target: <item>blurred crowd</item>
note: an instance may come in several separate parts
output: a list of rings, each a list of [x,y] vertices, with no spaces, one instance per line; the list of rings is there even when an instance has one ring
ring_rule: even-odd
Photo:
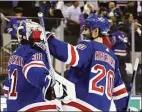
[[[85,20],[90,14],[94,13],[108,19],[110,26],[109,36],[105,35],[110,43],[110,45],[109,45],[114,52],[118,58],[120,62],[120,70],[122,73],[123,78],[126,84],[129,83],[127,78],[126,63],[130,62],[130,58],[132,30],[132,22],[134,26],[135,47],[136,51],[142,51],[142,44],[141,46],[142,40],[142,1],[126,1],[128,2],[122,1],[90,1],[55,1],[49,0],[51,1],[10,1],[12,2],[6,1],[0,1],[0,5],[1,9],[5,10],[6,9],[14,9],[10,12],[12,13],[7,13],[1,10],[1,12],[3,12],[5,16],[15,16],[10,18],[10,20],[4,30],[4,26],[0,29],[1,33],[0,36],[5,31],[11,35],[11,39],[13,42],[17,40],[16,35],[17,26],[19,25],[20,21],[26,18],[33,17],[37,17],[37,13],[40,11],[44,14],[45,20],[45,25],[46,30],[51,31],[53,31],[59,27],[60,25],[61,20],[63,20],[65,24],[64,29],[65,38],[64,40],[74,45],[81,40],[82,40],[81,31],[82,26]],[[3,23],[2,21],[4,17],[1,13],[1,27]],[[18,46],[14,44],[12,47],[14,52],[14,49]],[[0,37],[0,42],[2,47],[2,37]],[[34,18],[33,18],[36,22],[38,20]]]
[[[0,11],[3,12],[7,9],[11,9],[12,8],[11,12],[7,13],[5,13],[6,16],[16,16],[17,20],[13,19],[13,17],[12,18],[9,23],[7,27],[7,32],[11,34],[12,35],[12,39],[15,39],[15,33],[12,34],[11,31],[13,24],[19,23],[20,20],[25,19],[24,17],[37,17],[37,13],[40,11],[44,13],[44,17],[47,17],[45,21],[46,23],[46,30],[51,31],[54,29],[52,28],[56,29],[60,24],[61,18],[65,18],[66,25],[65,28],[65,33],[76,36],[75,37],[75,41],[72,41],[72,44],[76,44],[78,39],[80,36],[80,30],[83,23],[86,18],[92,13],[94,13],[104,17],[109,18],[108,19],[110,23],[110,34],[117,31],[118,30],[122,30],[127,36],[130,43],[131,41],[131,23],[133,22],[135,23],[134,27],[135,31],[136,43],[138,43],[136,47],[136,50],[140,50],[142,49],[139,42],[142,33],[141,30],[142,19],[140,19],[142,16],[142,1],[130,1],[126,2],[112,1],[107,2],[93,1],[88,2],[86,1],[55,1],[49,0],[51,1],[10,1],[12,2],[6,1],[1,1],[0,6],[2,10]],[[38,19],[32,18],[36,20]],[[2,30],[1,28],[1,32],[3,32]]]

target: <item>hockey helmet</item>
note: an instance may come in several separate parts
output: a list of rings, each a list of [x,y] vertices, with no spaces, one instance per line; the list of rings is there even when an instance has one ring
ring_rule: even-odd
[[[85,21],[84,25],[86,25],[91,31],[95,29],[95,28],[99,28],[100,29],[100,33],[103,35],[108,35],[109,27],[109,20],[108,22],[107,18],[94,14],[91,14]]]

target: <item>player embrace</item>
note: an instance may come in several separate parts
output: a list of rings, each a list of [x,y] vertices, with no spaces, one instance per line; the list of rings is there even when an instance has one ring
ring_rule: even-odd
[[[49,47],[51,54],[56,58],[70,65],[70,69],[68,70],[66,78],[70,81],[75,84],[76,96],[76,100],[68,103],[63,103],[63,109],[67,111],[67,110],[72,111],[70,110],[81,111],[109,111],[112,99],[114,102],[118,111],[125,110],[127,105],[128,95],[124,84],[121,78],[121,75],[119,71],[119,64],[117,59],[113,52],[103,44],[103,37],[108,33],[109,29],[109,22],[105,18],[92,14],[85,20],[84,26],[82,30],[82,34],[85,38],[85,40],[80,42],[78,45],[74,46],[56,39],[52,33],[48,32],[46,34]],[[22,59],[25,59],[22,68],[20,66],[14,65],[22,70],[25,74],[18,77],[23,79],[17,82],[18,83],[24,82],[28,85],[20,85],[26,87],[33,86],[25,90],[23,89],[23,94],[27,92],[31,91],[35,91],[31,89],[33,87],[36,91],[37,87],[40,93],[43,87],[48,85],[50,81],[47,74],[49,74],[48,70],[48,62],[46,59],[45,54],[37,51],[33,51],[33,47],[24,47],[19,50],[15,51],[20,53],[20,57],[27,56]],[[43,40],[42,34],[36,33],[36,38],[32,38],[35,37],[30,35],[33,34],[33,30],[26,30],[26,37],[32,41],[37,41]],[[40,101],[44,99],[39,99],[38,95],[43,95],[38,93],[36,94],[31,93],[30,97],[32,101],[35,101],[35,98]],[[10,74],[14,76],[15,72],[11,71]],[[35,68],[39,67],[39,71]],[[25,78],[28,80],[24,80],[24,75],[25,75]],[[23,87],[18,88],[21,90]],[[31,26],[35,26],[32,23]],[[43,34],[44,30],[41,30]],[[38,52],[38,55],[34,54]],[[12,71],[13,69],[15,67],[12,67]]]

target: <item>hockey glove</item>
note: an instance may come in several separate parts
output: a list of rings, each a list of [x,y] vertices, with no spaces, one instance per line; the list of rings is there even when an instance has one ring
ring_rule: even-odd
[[[61,99],[62,99],[67,96],[66,89],[67,88],[60,83],[61,82],[56,81],[55,85],[53,87],[51,86],[52,82],[52,78],[49,86],[48,84],[44,89],[43,91],[44,93],[44,99],[47,100]]]
[[[46,39],[48,40],[50,38],[55,38],[55,33],[54,33],[47,31],[46,34]]]

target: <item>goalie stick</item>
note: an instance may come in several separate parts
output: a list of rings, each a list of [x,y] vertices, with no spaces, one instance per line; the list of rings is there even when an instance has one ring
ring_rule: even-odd
[[[43,15],[40,11],[38,14],[39,19],[40,23],[40,24],[43,28],[44,32],[43,31],[44,35],[44,43],[46,46],[46,51],[47,57],[49,64],[49,70],[51,74],[52,79],[53,81],[52,86],[54,86],[56,82],[55,83],[55,79],[54,72],[55,72],[53,68],[51,60],[50,53],[47,40],[46,37],[45,26],[44,28],[45,25],[44,24]]]
[[[55,71],[52,65],[50,53],[48,43],[46,38],[45,25],[44,24],[43,13],[39,12],[38,15],[40,23],[41,27],[42,25],[44,32],[43,30],[44,36],[44,43],[46,46],[46,50],[45,48],[47,56],[47,57],[49,64],[49,70],[52,80],[51,88],[53,88],[55,86],[56,82],[54,72],[55,74]],[[61,101],[60,100],[56,98],[55,101],[56,99],[56,104],[58,112],[59,111],[63,111]]]
[[[129,95],[128,93],[128,100],[127,104],[126,108],[127,106],[127,111],[131,111],[130,110],[129,106],[128,108],[130,100],[132,92],[133,85],[135,77],[137,73],[138,66],[139,62],[139,58],[136,58],[133,71],[132,77],[129,85],[128,91]]]

